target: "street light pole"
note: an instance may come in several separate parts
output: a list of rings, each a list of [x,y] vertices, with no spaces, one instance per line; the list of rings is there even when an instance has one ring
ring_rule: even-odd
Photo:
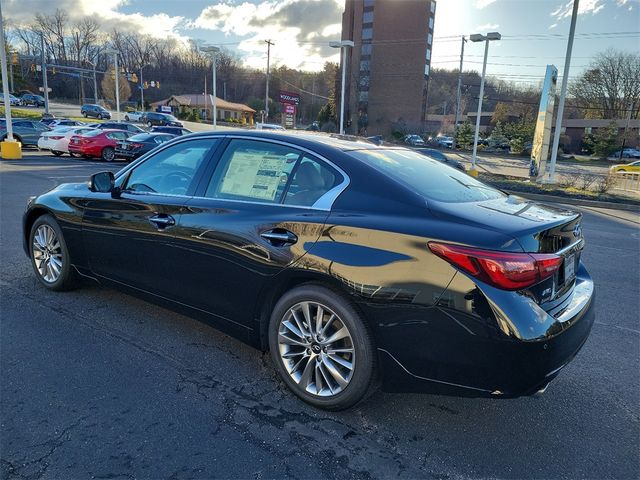
[[[485,41],[485,47],[483,65],[478,103],[478,106],[474,138],[472,158],[472,166],[469,173],[472,176],[476,177],[478,174],[476,167],[477,159],[477,148],[482,109],[486,70],[488,54],[489,42],[493,40],[501,40],[501,34],[497,32],[491,32],[486,35],[474,34],[469,37],[472,42],[478,42]]]
[[[573,0],[573,8],[566,54],[561,91],[557,114],[552,150],[547,181],[550,183],[555,183],[555,170],[560,137],[561,132],[563,115],[570,67],[572,50],[578,12],[579,0]]]
[[[3,92],[4,100],[6,125],[7,135],[6,140],[10,142],[14,142],[12,121],[11,116],[11,106],[9,89],[7,79],[7,62],[5,41],[4,32],[4,23],[2,13],[2,7],[0,1],[0,54]]]
[[[48,114],[49,112],[49,103],[48,88],[47,75],[45,55],[45,47],[44,36],[41,31],[41,66],[43,78],[43,94],[45,101],[45,113]]]
[[[214,131],[217,127],[217,97],[216,60],[216,54],[220,51],[219,47],[212,46],[208,47],[205,47],[201,50],[211,54],[212,58],[212,107],[213,125]],[[206,98],[205,100],[205,109],[206,107]]]
[[[120,115],[120,106],[119,83],[119,76],[118,55],[118,51],[114,49],[110,49],[103,52],[108,55],[113,53],[114,57],[115,79],[115,97],[116,103],[117,121],[121,120]]]
[[[456,103],[455,120],[454,127],[457,132],[459,121],[460,111],[461,95],[462,73],[463,66],[464,46],[467,41],[465,37],[466,36],[462,36],[459,71],[457,89]]]
[[[346,75],[347,63],[347,47],[354,47],[354,42],[350,40],[345,40],[338,42],[330,42],[330,46],[333,48],[340,48],[342,51],[341,93],[340,110],[340,134],[344,135],[345,132],[344,127],[344,116],[345,108],[344,104],[345,100]]]

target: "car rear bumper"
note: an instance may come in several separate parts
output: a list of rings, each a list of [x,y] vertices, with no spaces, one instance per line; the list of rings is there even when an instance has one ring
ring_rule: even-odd
[[[534,394],[545,388],[576,355],[587,340],[595,318],[595,293],[593,281],[581,265],[573,292],[555,311],[546,312],[536,305],[523,302],[517,321],[503,316],[510,308],[506,308],[493,318],[511,325],[500,325],[455,309],[438,306],[424,309],[418,320],[415,309],[404,314],[410,321],[386,326],[387,332],[378,332],[379,359],[383,380],[383,389],[388,391],[423,392],[464,396],[509,398]],[[521,329],[519,333],[512,330],[516,324]],[[541,325],[545,325],[543,333],[539,334]],[[491,308],[494,312],[499,309],[495,304]],[[527,330],[536,334],[528,337]],[[404,347],[399,343],[404,337]],[[504,333],[511,329],[509,336]]]

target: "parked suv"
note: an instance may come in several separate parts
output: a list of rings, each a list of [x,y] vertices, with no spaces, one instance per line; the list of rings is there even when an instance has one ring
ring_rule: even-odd
[[[99,105],[93,104],[86,104],[81,107],[81,113],[85,118],[90,117],[101,119],[111,119],[111,114],[103,107]]]
[[[174,116],[169,114],[156,112],[147,112],[141,117],[140,121],[149,127],[156,126],[172,126],[181,127],[184,125],[177,120]]]
[[[21,102],[22,100],[23,105],[32,105],[37,107],[44,106],[45,104],[45,98],[39,95],[27,94],[23,94],[20,98]]]

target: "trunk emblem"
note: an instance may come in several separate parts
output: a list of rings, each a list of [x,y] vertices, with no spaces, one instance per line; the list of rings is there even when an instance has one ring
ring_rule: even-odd
[[[573,233],[574,237],[578,238],[579,237],[582,235],[582,229],[580,223],[578,223],[574,226],[573,231]]]

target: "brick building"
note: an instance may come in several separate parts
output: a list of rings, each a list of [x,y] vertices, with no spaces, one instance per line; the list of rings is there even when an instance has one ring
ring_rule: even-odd
[[[368,135],[387,134],[399,126],[412,133],[422,133],[425,127],[427,92],[431,58],[436,7],[436,0],[345,0],[345,9],[342,21],[342,40],[354,40],[355,48],[349,48],[347,54],[346,116],[349,132]]]

